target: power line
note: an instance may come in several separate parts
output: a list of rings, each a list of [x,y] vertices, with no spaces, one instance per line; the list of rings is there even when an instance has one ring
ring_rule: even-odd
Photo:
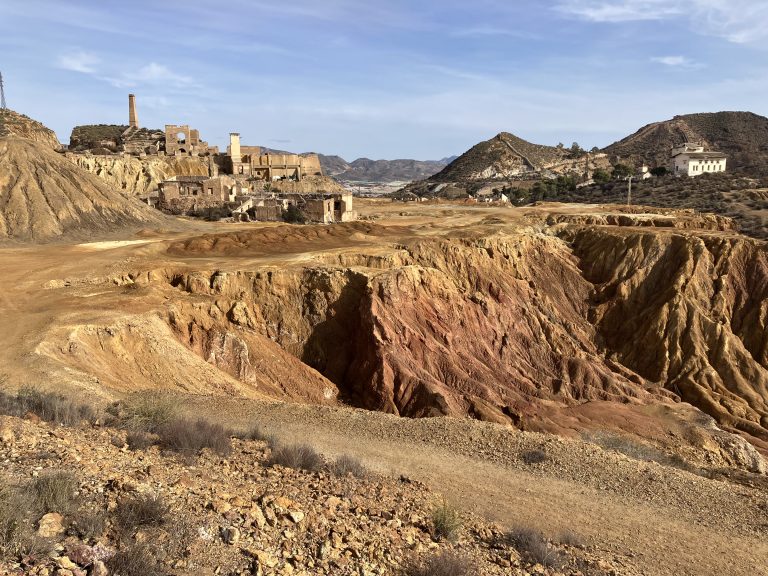
[[[5,110],[7,109],[7,106],[4,92],[4,88],[2,74],[0,71],[0,109]]]

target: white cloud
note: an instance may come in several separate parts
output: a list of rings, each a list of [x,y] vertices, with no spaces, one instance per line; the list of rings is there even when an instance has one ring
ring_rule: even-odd
[[[763,0],[559,0],[555,7],[558,11],[567,15],[594,22],[612,23],[638,21],[677,19],[687,20],[695,31],[724,38],[735,43],[755,43],[768,38],[768,3]]]
[[[96,74],[96,66],[100,63],[100,59],[96,55],[82,51],[60,55],[57,59],[57,67],[66,70],[87,74]]]
[[[559,11],[594,22],[620,22],[650,20],[659,20],[681,15],[681,9],[674,0],[561,0],[557,6]]]
[[[651,61],[657,63],[670,67],[694,69],[698,69],[703,67],[704,65],[685,56],[678,56],[664,56],[651,58]]]
[[[166,66],[155,62],[152,62],[135,71],[125,72],[117,76],[110,76],[102,78],[117,88],[130,88],[141,85],[156,85],[175,88],[191,87],[195,85],[194,80],[190,77],[176,73]]]

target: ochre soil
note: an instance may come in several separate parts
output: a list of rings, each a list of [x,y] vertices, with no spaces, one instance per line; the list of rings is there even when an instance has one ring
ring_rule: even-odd
[[[352,448],[385,471],[407,472],[466,502],[474,510],[507,523],[522,517],[554,531],[568,518],[596,542],[625,556],[648,574],[763,574],[766,491],[753,472],[765,465],[754,448],[768,450],[768,338],[766,334],[768,275],[765,244],[736,234],[725,219],[682,212],[624,210],[615,206],[546,205],[524,208],[361,201],[357,206],[365,221],[332,227],[261,224],[186,223],[186,231],[144,231],[100,242],[1,247],[0,307],[4,325],[0,335],[0,365],[8,388],[30,385],[76,394],[98,402],[157,387],[174,391],[195,412],[237,423],[256,414],[286,435],[311,439],[331,451]],[[660,466],[611,456],[577,438],[594,431],[609,432],[680,456],[696,468],[742,470],[749,487]],[[551,442],[555,462],[533,473],[507,452],[515,443],[499,433],[523,429],[525,442]],[[565,442],[536,432],[553,432],[576,440]],[[390,414],[340,409],[345,404]],[[395,416],[451,417],[410,421]],[[581,451],[590,449],[598,455],[593,463]]]

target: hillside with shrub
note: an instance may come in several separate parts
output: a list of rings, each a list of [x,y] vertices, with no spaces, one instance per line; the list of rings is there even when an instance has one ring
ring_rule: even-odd
[[[728,170],[732,173],[756,177],[768,175],[768,118],[749,112],[718,112],[676,116],[672,119],[647,125],[632,135],[609,146],[603,150],[614,161],[636,164],[646,163],[651,166],[667,166],[670,161],[670,151],[673,146],[686,142],[701,142],[708,149],[720,151],[728,155]]]

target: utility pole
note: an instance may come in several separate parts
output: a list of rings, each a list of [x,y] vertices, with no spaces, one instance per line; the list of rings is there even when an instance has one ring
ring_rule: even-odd
[[[629,206],[630,208],[631,204],[632,184],[633,176],[629,176],[628,183],[627,205],[628,208]]]
[[[2,74],[0,71],[0,109],[2,110],[6,110],[7,106],[4,92],[4,88]]]

